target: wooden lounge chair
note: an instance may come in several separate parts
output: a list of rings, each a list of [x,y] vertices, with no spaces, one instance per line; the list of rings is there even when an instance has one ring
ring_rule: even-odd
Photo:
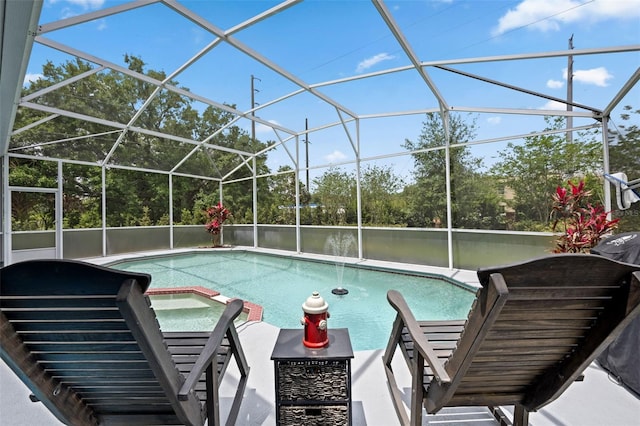
[[[120,271],[77,261],[61,260],[34,260],[13,264],[0,269],[0,356],[33,392],[32,399],[40,401],[63,423],[71,425],[129,425],[170,424],[203,425],[208,417],[210,425],[219,425],[218,395],[220,380],[233,356],[241,373],[227,423],[233,424],[238,413],[249,370],[233,322],[243,308],[242,300],[234,300],[228,304],[212,332],[162,333],[148,299],[144,294],[150,283],[150,275]]]
[[[417,321],[402,296],[395,290],[388,291],[388,299],[397,314],[383,359],[396,413],[403,424],[422,425],[422,404],[429,413],[435,413],[445,406],[488,406],[500,424],[512,424],[500,406],[514,406],[513,424],[528,425],[528,413],[537,410],[559,397],[570,384],[580,378],[584,370],[594,359],[640,312],[640,266],[621,263],[596,255],[565,254],[544,257],[515,265],[478,270],[481,286],[466,321]],[[410,419],[407,413],[391,364],[395,351],[399,347],[406,360],[411,376]]]

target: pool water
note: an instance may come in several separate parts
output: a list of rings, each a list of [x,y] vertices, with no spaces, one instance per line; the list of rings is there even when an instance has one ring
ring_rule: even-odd
[[[216,252],[186,254],[149,258],[119,263],[112,267],[123,270],[150,273],[152,277],[151,286],[157,288],[189,286],[200,286],[217,291],[227,297],[244,299],[263,306],[263,321],[281,328],[302,328],[300,321],[303,314],[301,306],[313,291],[318,291],[329,305],[328,328],[348,328],[354,350],[384,349],[396,314],[385,297],[388,289],[395,289],[401,292],[417,318],[421,320],[452,319],[465,319],[476,294],[461,284],[457,285],[443,279],[432,278],[415,273],[400,273],[354,267],[340,262],[333,264],[287,257],[237,251],[221,251]],[[343,296],[333,295],[330,290],[340,286],[348,289],[349,293]],[[159,324],[164,327],[162,317]]]
[[[215,326],[225,307],[223,303],[190,293],[182,294],[156,295],[150,296],[152,306],[156,312],[156,316],[164,331],[212,331]],[[247,313],[242,312],[234,322],[238,325],[246,321],[248,316]]]

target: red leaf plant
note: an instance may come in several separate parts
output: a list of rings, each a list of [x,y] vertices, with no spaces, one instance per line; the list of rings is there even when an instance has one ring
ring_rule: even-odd
[[[207,218],[207,222],[205,225],[206,231],[214,236],[214,241],[221,231],[223,223],[232,215],[227,208],[226,209],[220,201],[216,206],[210,207],[206,210]]]
[[[592,191],[585,190],[584,180],[580,180],[576,186],[570,181],[568,181],[569,188],[558,187],[553,195],[552,211],[551,215],[554,220],[552,228],[554,232],[561,225],[563,233],[557,237],[555,246],[553,250],[554,253],[588,253],[600,240],[603,236],[613,231],[617,226],[619,219],[607,220],[608,214],[602,205],[592,205],[588,201]]]

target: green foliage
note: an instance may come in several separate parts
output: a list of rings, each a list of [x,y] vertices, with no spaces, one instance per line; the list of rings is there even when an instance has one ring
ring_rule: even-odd
[[[602,157],[601,143],[596,140],[593,134],[583,134],[571,143],[566,140],[564,132],[527,137],[522,144],[509,143],[506,149],[498,153],[500,161],[491,168],[491,173],[506,187],[512,189],[515,195],[513,200],[509,200],[509,206],[516,210],[516,221],[528,220],[541,224],[548,223],[552,205],[552,195],[557,187],[573,177],[585,177],[590,188],[597,173],[601,173]],[[544,117],[547,124],[546,130],[558,130],[564,128],[564,120],[558,117],[554,118]]]
[[[64,227],[69,229],[78,228],[98,228],[102,226],[102,209],[101,196],[102,192],[101,181],[101,171],[99,167],[92,167],[73,164],[63,164],[63,186],[64,196],[63,200],[64,222]]]
[[[151,226],[152,224],[151,218],[150,218],[149,214],[149,210],[150,210],[148,206],[143,206],[142,209],[142,216],[139,221],[139,225],[142,226]]]
[[[54,229],[55,219],[55,204],[53,200],[53,194],[43,194],[31,192],[23,192],[13,191],[11,198],[12,229],[18,231]],[[41,161],[11,158],[9,170],[14,173],[10,173],[9,180],[10,186],[48,188],[57,188],[57,164],[49,161]]]
[[[219,186],[218,182],[207,180],[190,178],[179,176],[174,176],[172,180],[173,186],[173,201],[174,223],[180,223],[186,225],[190,225],[203,224],[205,217],[205,211],[207,207],[216,203],[219,199],[219,195],[218,190]],[[189,214],[185,215],[186,210]]]
[[[156,225],[161,226],[168,226],[170,223],[168,214],[164,214],[157,220]]]
[[[589,253],[590,249],[596,246],[604,235],[611,233],[617,227],[618,219],[608,220],[607,214],[601,204],[592,205],[590,201],[591,191],[586,190],[582,180],[575,184],[569,180],[567,187],[558,187],[552,197],[552,207],[553,231],[558,229],[563,232],[557,238],[553,253]]]
[[[446,152],[443,146],[461,139],[468,139],[470,129],[456,116],[451,117],[450,135],[447,139],[440,114],[428,113],[423,124],[422,131],[417,142],[405,140],[404,148],[412,152],[414,163],[413,173],[415,182],[407,193],[409,201],[408,226],[430,227],[436,224],[446,226],[446,185],[445,181],[446,159]],[[455,158],[451,155],[451,165],[463,162],[462,158]]]
[[[296,196],[295,173],[293,169],[289,166],[281,166],[278,170],[276,174],[268,178],[268,184],[269,190],[267,194],[260,193],[258,203],[259,218],[264,218],[261,223],[287,224],[292,225],[296,223]],[[303,211],[308,208],[311,196],[303,183],[299,182],[300,187],[299,192],[299,201]],[[307,217],[308,215],[301,212],[301,217]]]
[[[50,161],[41,161],[29,159],[11,158],[9,166],[11,172],[9,178],[9,185],[14,186],[28,187],[57,188],[57,164]]]
[[[86,228],[97,228],[101,227],[101,216],[98,212],[94,211],[87,211],[82,213],[81,214],[78,223],[74,227],[79,229]]]
[[[356,214],[356,182],[354,174],[346,172],[336,167],[331,167],[319,177],[313,180],[315,187],[314,198],[321,207],[320,220],[320,225],[343,225],[354,222],[349,222],[349,218]]]
[[[190,99],[166,90],[155,91],[157,86],[111,70],[89,75],[78,81],[37,97],[35,102],[100,118],[117,123],[128,123],[139,110],[136,126],[150,131],[167,133],[178,137],[203,140],[215,134],[210,144],[205,144],[198,153],[188,158],[177,171],[194,174],[212,174],[218,177],[239,178],[252,176],[251,164],[231,173],[238,163],[238,154],[214,148],[212,144],[240,151],[253,153],[263,149],[265,144],[250,139],[246,132],[235,126],[219,132],[233,117],[231,113],[210,106],[200,115],[191,105]],[[173,169],[194,148],[193,144],[160,138],[143,133],[114,131],[112,127],[59,117],[12,136],[12,148],[20,147],[22,153],[80,160],[99,164],[107,158],[110,164],[133,165],[167,171]],[[111,168],[107,170],[107,226],[130,226],[168,223],[168,175]],[[102,168],[64,164],[64,227],[101,227]],[[179,214],[185,209],[193,212],[188,222],[199,223],[205,206],[212,202],[197,194],[218,192],[217,182],[177,177],[173,180],[174,198],[173,211]],[[10,168],[10,185],[56,188],[56,163],[13,159]],[[91,70],[92,64],[76,59],[57,66],[50,62],[44,65],[41,79],[31,83],[24,91],[24,96]],[[232,189],[225,195],[244,210],[252,207],[252,183],[250,179]],[[131,70],[160,81],[166,80],[165,72],[146,69],[142,58],[126,55],[125,60]],[[46,117],[45,113],[20,107],[16,119],[15,128],[20,128]],[[30,206],[15,199],[17,220],[26,224]],[[257,173],[267,173],[266,156],[258,156]],[[56,139],[60,141],[50,144],[40,143]],[[149,104],[143,111],[139,108],[149,100]],[[107,157],[114,146],[112,157]]]
[[[196,222],[191,224],[200,224],[204,223],[207,219],[207,212],[208,207],[212,205],[216,205],[220,198],[220,194],[216,191],[208,193],[201,189],[196,195],[194,199],[192,215],[193,219]]]
[[[313,180],[315,187],[313,201],[317,204],[317,208],[306,208],[301,213],[302,221],[306,220],[311,223],[327,225],[344,225],[357,223],[356,175],[352,172],[348,172],[336,167],[331,167],[319,177]],[[361,173],[361,192],[362,224],[375,226],[404,224],[405,218],[403,211],[405,202],[401,192],[403,185],[403,180],[393,172],[391,166],[365,165]]]
[[[501,185],[499,181],[491,176],[470,170],[465,179],[459,181],[459,186],[451,196],[455,207],[452,211],[454,226],[458,228],[477,229],[507,229],[507,218]]]
[[[54,194],[49,194],[29,192],[12,192],[12,229],[18,231],[26,231],[49,230],[55,229],[55,205]],[[25,210],[24,206],[29,206]]]
[[[156,224],[161,217],[168,214],[168,205],[169,201],[168,190],[168,179],[166,175],[138,172],[129,170],[111,169],[106,172],[107,214],[107,226],[111,227],[128,226],[145,226],[141,223],[152,225]]]
[[[86,122],[60,116],[29,127],[49,114],[19,107],[14,128],[23,129],[12,136],[11,147],[35,156],[72,159],[95,164],[91,166],[63,163],[63,211],[65,228],[98,228],[102,226],[102,163],[105,168],[107,227],[163,225],[169,224],[169,199],[173,200],[174,224],[203,224],[207,207],[221,200],[234,214],[234,223],[254,223],[253,177],[255,172],[258,197],[258,223],[296,224],[296,193],[295,170],[284,166],[271,176],[265,153],[251,160],[251,154],[262,152],[272,143],[255,140],[238,126],[228,126],[235,116],[222,108],[195,109],[189,98],[112,70],[91,74],[36,98],[32,102],[97,117],[120,125],[115,126]],[[602,150],[598,132],[582,132],[569,144],[562,132],[525,138],[521,143],[512,142],[498,154],[498,161],[487,173],[481,159],[473,157],[466,143],[475,140],[476,119],[446,112],[447,127],[438,113],[427,114],[417,141],[406,140],[403,146],[411,153],[414,162],[413,181],[408,184],[389,167],[373,163],[363,165],[360,171],[362,224],[372,226],[447,227],[446,168],[449,154],[452,227],[474,229],[550,230],[551,195],[557,186],[578,175],[598,199],[602,200]],[[357,223],[356,171],[331,167],[313,181],[314,192],[299,181],[300,220],[302,224],[333,225],[352,225]],[[610,171],[623,171],[632,179],[640,177],[640,129],[633,122],[640,112],[627,106],[620,122],[610,130]],[[30,193],[12,193],[12,229],[41,229],[54,225],[54,208]],[[11,158],[9,182],[13,186],[57,188],[57,162]],[[43,77],[23,89],[24,96],[92,70],[93,64],[77,59],[58,65],[48,62],[43,68]],[[163,71],[147,69],[141,58],[127,55],[124,59],[130,70],[162,82],[167,78]],[[640,228],[640,202],[625,212],[618,212],[621,231]],[[139,113],[135,126],[148,132],[123,132],[117,129]],[[546,130],[562,130],[565,123],[562,118],[546,118]],[[160,171],[153,173],[113,167],[129,165]],[[173,193],[169,196],[169,171],[177,172],[171,178]],[[172,136],[165,138],[155,136],[161,132]],[[186,141],[206,141],[197,145]],[[204,180],[184,175],[204,176]],[[224,186],[220,195],[220,180]]]
[[[361,178],[362,216],[362,223],[370,225],[393,225],[402,223],[404,218],[402,211],[403,201],[401,198],[400,192],[404,185],[403,179],[395,174],[391,167],[372,165],[368,165],[363,168]]]
[[[409,226],[428,227],[446,227],[447,210],[446,187],[446,146],[455,145],[449,149],[450,161],[450,185],[453,202],[452,206],[453,226],[460,228],[499,228],[504,226],[504,209],[501,207],[495,181],[484,177],[480,172],[482,165],[481,160],[473,157],[467,146],[454,146],[474,140],[476,129],[475,119],[468,123],[459,115],[449,115],[449,133],[447,138],[442,118],[439,114],[428,113],[418,142],[406,140],[404,147],[410,151],[414,159],[414,174],[415,184],[406,187],[404,193],[408,201],[407,220]]]
[[[612,173],[619,172],[624,172],[630,181],[640,178],[640,124],[640,109],[634,109],[630,106],[624,106],[624,111],[620,118],[621,122],[615,122],[616,125],[609,129],[610,145],[609,153],[610,155],[610,170]],[[640,201],[632,204],[629,209],[621,211],[620,210],[614,211],[614,217],[621,219],[618,228],[619,232],[637,231],[640,227]],[[617,205],[615,200],[612,200],[612,205],[615,209]],[[614,197],[615,197],[615,191],[611,190]]]
[[[177,224],[188,225],[195,224],[193,216],[194,217],[193,213],[189,210],[185,208],[182,208],[180,216],[180,220],[175,223]]]

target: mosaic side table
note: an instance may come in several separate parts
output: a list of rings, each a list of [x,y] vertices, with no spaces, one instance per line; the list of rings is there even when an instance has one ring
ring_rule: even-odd
[[[317,425],[352,425],[351,391],[351,360],[354,356],[347,329],[328,329],[329,347],[313,350],[303,345],[303,329],[281,329],[270,358],[274,361],[275,374],[276,418],[277,425],[283,426],[296,425],[312,426]]]

